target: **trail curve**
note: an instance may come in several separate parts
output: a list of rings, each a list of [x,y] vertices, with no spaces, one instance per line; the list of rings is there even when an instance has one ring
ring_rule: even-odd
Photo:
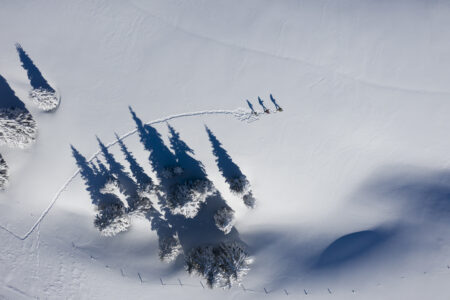
[[[249,110],[239,108],[234,110],[212,110],[193,112],[184,113],[170,116],[145,123],[145,125],[152,125],[167,122],[174,119],[205,115],[230,115],[242,121],[251,122],[258,120],[258,115],[254,114]],[[48,214],[61,195],[75,178],[79,175],[81,169],[77,169],[74,173],[63,185],[56,193],[49,204],[39,217],[27,232],[22,235],[16,233],[6,227],[0,224],[0,228],[11,235],[20,240],[26,240],[34,231]],[[115,145],[120,141],[136,133],[138,128],[136,128],[122,135],[114,141],[107,144],[106,147],[109,148]],[[100,154],[100,150],[97,150],[88,160],[89,163]]]

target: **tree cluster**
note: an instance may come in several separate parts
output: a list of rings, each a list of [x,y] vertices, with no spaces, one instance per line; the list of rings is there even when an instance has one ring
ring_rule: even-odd
[[[129,229],[131,216],[138,215],[147,218],[158,237],[160,260],[171,261],[180,255],[184,255],[187,271],[192,274],[198,274],[206,278],[209,286],[229,287],[234,282],[239,282],[248,269],[251,260],[245,246],[234,227],[234,210],[228,205],[214,185],[208,178],[201,162],[194,158],[194,153],[180,137],[173,127],[169,126],[169,135],[170,148],[166,146],[159,133],[152,126],[145,124],[131,111],[143,148],[149,152],[150,172],[141,166],[120,138],[116,136],[124,158],[128,164],[127,168],[119,162],[102,142],[98,140],[102,156],[94,161],[88,161],[72,146],[73,154],[97,212],[94,223],[102,235],[112,236]],[[248,194],[249,184],[245,176],[235,178],[232,184],[235,193]]]

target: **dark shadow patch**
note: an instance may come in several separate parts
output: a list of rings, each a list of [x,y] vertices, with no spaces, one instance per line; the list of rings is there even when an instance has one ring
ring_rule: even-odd
[[[104,158],[109,167],[108,173],[113,176],[117,184],[120,189],[126,196],[126,200],[130,210],[131,209],[136,208],[136,202],[139,198],[137,193],[138,191],[138,187],[136,183],[125,170],[125,167],[116,160],[113,155],[109,151],[108,149],[97,136],[97,140]]]
[[[341,265],[355,260],[367,255],[385,243],[393,234],[393,232],[378,229],[380,230],[369,230],[356,232],[342,236],[333,242],[321,253],[317,262],[314,266],[315,269],[319,269],[337,267]]]
[[[116,133],[116,138],[123,154],[129,165],[134,178],[141,189],[152,189],[154,185],[152,179],[148,176],[132,154],[125,145],[122,140],[121,141],[119,137]]]
[[[230,286],[233,280],[238,280],[246,270],[248,263],[248,256],[245,245],[241,240],[237,231],[231,223],[234,212],[227,204],[208,178],[202,163],[193,157],[194,152],[180,137],[179,133],[169,125],[169,140],[172,151],[165,145],[159,133],[152,126],[144,124],[130,108],[131,113],[137,127],[141,142],[146,150],[150,152],[149,161],[160,182],[158,190],[159,203],[162,211],[161,219],[166,220],[179,240],[185,262],[189,273],[198,273],[205,277],[209,286]],[[160,218],[153,218],[154,222]]]
[[[100,191],[105,185],[110,178],[109,173],[106,167],[98,160],[97,167],[94,163],[89,163],[87,160],[75,147],[71,146],[73,156],[80,171],[80,175],[84,180],[86,185],[86,189],[89,193],[91,197],[93,204],[99,206],[105,206],[116,203],[121,201],[116,197],[110,194],[102,194]]]
[[[201,162],[193,158],[194,152],[180,137],[179,133],[175,131],[175,130],[172,126],[168,125],[170,135],[169,140],[171,147],[174,152],[178,165],[183,169],[183,173],[184,177],[192,179],[198,179],[207,180],[207,175]]]
[[[142,121],[138,118],[135,112],[129,107],[130,112],[135,123],[140,139],[140,141],[144,147],[144,149],[150,152],[149,159],[151,165],[157,177],[161,182],[162,185],[168,185],[168,180],[166,172],[168,169],[176,167],[177,163],[176,158],[173,154],[167,147],[164,143],[162,139],[160,134],[152,127],[148,125],[144,125]]]
[[[24,50],[20,44],[16,44],[16,49],[19,55],[20,60],[23,68],[27,71],[27,75],[31,85],[33,89],[42,89],[50,92],[55,93],[55,91],[48,83],[46,79],[45,79],[40,71],[28,55]]]
[[[103,192],[102,189],[110,182],[114,182],[115,179],[100,161],[96,167],[93,163],[89,163],[86,159],[78,150],[71,146],[73,155],[76,161],[77,165],[80,169],[80,173],[85,182],[87,191],[89,192],[92,202],[95,206],[98,213],[97,213],[94,224],[104,235],[112,235],[125,230],[130,225],[126,215],[126,211],[123,202],[113,193]]]
[[[388,166],[379,170],[367,180],[357,191],[354,197],[357,202],[363,201],[368,204],[380,204],[386,206],[389,210],[398,212],[399,218],[404,219],[410,222],[434,221],[448,222],[450,215],[450,172],[443,170],[432,170],[407,166]]]
[[[242,172],[235,162],[234,164],[232,159],[224,148],[220,142],[210,129],[206,125],[205,128],[212,146],[214,157],[215,155],[217,165],[221,173],[226,180],[239,177],[244,176]]]
[[[270,113],[269,109],[265,106],[264,102],[259,96],[258,98],[258,102],[262,108],[265,114],[266,113]]]
[[[207,133],[213,149],[213,153],[216,158],[216,162],[219,169],[222,175],[225,179],[229,187],[231,192],[240,196],[241,196],[244,202],[248,207],[253,208],[255,204],[255,200],[252,193],[250,189],[250,184],[246,176],[242,172],[239,167],[232,159],[217,138],[209,128],[205,126]]]
[[[11,88],[7,82],[5,78],[0,75],[0,108],[6,108],[4,109],[15,108],[26,109],[24,103],[16,96],[14,91]]]
[[[246,100],[248,106],[252,112],[253,114],[257,114],[255,110],[254,109],[253,105],[252,104],[249,100]]]
[[[272,94],[270,94],[270,99],[273,104],[275,107],[276,111],[282,112],[283,110],[278,104]]]

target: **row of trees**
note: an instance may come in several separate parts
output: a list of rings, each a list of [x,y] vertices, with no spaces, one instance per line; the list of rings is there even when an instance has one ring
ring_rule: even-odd
[[[0,145],[6,145],[13,148],[25,148],[34,143],[37,135],[37,124],[23,102],[17,97],[9,85],[5,78],[0,75]],[[52,111],[56,109],[59,104],[59,99],[55,91],[44,78],[39,70],[27,54],[19,44],[15,45],[23,68],[25,69],[32,88],[28,95],[39,108],[45,111]],[[0,189],[4,189],[8,182],[7,165],[4,159],[0,157]]]
[[[31,145],[35,141],[37,133],[37,126],[30,112],[26,108],[24,103],[16,96],[14,91],[11,88],[5,78],[0,75],[0,145],[5,145],[12,148],[25,148]],[[1,190],[5,189],[9,181],[8,172],[8,166],[2,156],[0,154],[0,188]]]
[[[234,227],[234,210],[228,205],[214,185],[208,178],[202,163],[194,158],[194,152],[180,137],[179,133],[168,124],[170,148],[166,146],[160,135],[155,128],[142,122],[130,108],[131,115],[136,125],[141,144],[149,153],[149,161],[155,181],[140,165],[124,143],[116,136],[123,156],[128,165],[128,170],[110,153],[108,148],[98,139],[103,159],[89,161],[72,146],[73,154],[97,212],[94,223],[103,235],[112,236],[129,228],[131,216],[138,214],[147,218],[158,237],[160,260],[171,261],[179,255],[184,255],[187,271],[205,277],[209,286],[230,286],[234,281],[239,281],[247,271],[251,261],[245,245],[241,240],[237,231]],[[248,181],[236,165],[239,172],[223,173],[233,192],[242,196],[247,206],[253,207],[254,201]],[[213,136],[211,130],[207,129],[220,169],[225,149],[217,150],[218,139]],[[232,161],[227,153],[227,168]],[[231,181],[227,176],[233,176]]]

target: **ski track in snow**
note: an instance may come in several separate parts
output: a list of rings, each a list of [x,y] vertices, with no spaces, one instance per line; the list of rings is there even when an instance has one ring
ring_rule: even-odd
[[[258,117],[253,114],[250,110],[238,109],[233,110],[214,110],[185,113],[170,116],[145,123],[145,125],[150,125],[167,122],[174,119],[204,115],[216,115],[220,114],[225,115],[231,115],[242,121],[252,122],[258,120]],[[50,203],[45,210],[44,210],[36,221],[26,233],[22,235],[17,234],[6,227],[0,224],[0,228],[20,240],[26,240],[34,231],[48,214],[61,195],[75,178],[77,177],[80,172],[78,168],[75,172],[64,184],[57,192]],[[115,145],[120,141],[136,133],[138,128],[136,128],[122,135],[119,139],[109,143],[105,146],[109,148]],[[88,162],[90,162],[99,155],[101,150],[97,150],[89,159]],[[277,112],[271,111],[272,114]]]

